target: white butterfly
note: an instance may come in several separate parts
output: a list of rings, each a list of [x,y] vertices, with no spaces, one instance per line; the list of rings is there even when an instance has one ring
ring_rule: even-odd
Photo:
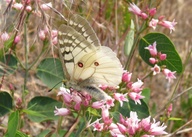
[[[60,25],[58,36],[59,40],[58,42],[60,47],[60,53],[63,60],[63,64],[66,78],[68,79],[67,86],[68,86],[79,91],[84,91],[90,94],[94,98],[98,100],[105,100],[111,98],[105,92],[98,87],[100,84],[114,87],[118,86],[121,81],[123,70],[122,66],[119,60],[114,52],[109,48],[105,46],[101,46],[99,41],[94,31],[88,22],[82,17],[77,15],[73,15],[68,22],[68,25]]]

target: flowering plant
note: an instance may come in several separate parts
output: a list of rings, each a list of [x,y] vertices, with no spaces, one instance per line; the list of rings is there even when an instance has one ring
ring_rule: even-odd
[[[10,83],[8,86],[9,93],[1,89],[0,95],[0,116],[5,118],[9,114],[7,123],[2,126],[4,136],[46,136],[50,135],[55,136],[106,136],[123,137],[127,136],[132,137],[150,137],[170,134],[166,131],[168,119],[181,120],[171,117],[173,96],[169,99],[158,114],[164,114],[158,120],[151,112],[149,101],[151,92],[147,87],[150,83],[145,82],[151,78],[161,74],[168,84],[175,83],[176,75],[183,73],[183,67],[181,59],[175,48],[174,44],[165,34],[157,32],[149,33],[147,32],[156,30],[161,27],[169,30],[170,34],[174,33],[177,22],[173,21],[167,21],[164,16],[155,17],[158,12],[157,7],[150,7],[142,9],[134,3],[126,3],[120,6],[122,9],[126,9],[123,14],[118,16],[107,10],[105,17],[100,10],[97,16],[86,14],[84,8],[80,7],[83,16],[91,16],[93,20],[92,26],[97,33],[101,42],[115,50],[124,67],[124,72],[122,75],[122,80],[118,87],[109,87],[101,84],[99,88],[106,92],[110,97],[106,100],[94,100],[92,96],[85,92],[79,91],[72,87],[68,89],[60,82],[65,78],[61,61],[58,57],[58,31],[55,26],[62,25],[58,18],[62,17],[62,21],[66,23],[67,19],[68,13],[74,11],[73,7],[76,3],[64,2],[63,5],[67,10],[63,13],[60,7],[60,3],[54,2],[45,3],[41,1],[22,0],[17,1],[13,0],[5,0],[6,6],[5,11],[8,15],[10,9],[17,13],[18,19],[12,24],[8,24],[11,30],[6,30],[1,31],[0,41],[3,46],[0,50],[0,57],[2,64],[6,64],[0,70],[2,73],[1,88],[4,85],[5,77],[9,75],[14,76],[25,71],[23,88],[18,91],[14,83]],[[39,96],[32,94],[32,91],[45,89],[45,85],[51,88],[52,92],[41,92]],[[29,120],[33,122],[40,123],[37,132],[30,133],[33,123],[31,124]],[[34,72],[38,78],[35,77],[36,84],[33,85],[33,89],[29,89],[31,82],[33,84]],[[124,21],[123,27],[118,26],[118,17]],[[120,39],[118,36],[118,31],[124,33]],[[106,21],[111,18],[115,18],[114,22]],[[36,85],[44,83],[42,88]],[[139,65],[135,62],[146,62]],[[94,3],[88,2],[86,6]],[[38,24],[30,25],[35,23],[38,19]],[[47,53],[52,57],[47,58]],[[57,120],[57,124],[51,122]],[[115,40],[117,43],[110,43]],[[52,97],[47,97],[47,93]],[[128,25],[127,31],[124,31]],[[114,8],[118,8],[116,4]],[[34,27],[31,31],[30,27]],[[139,70],[141,66],[142,70]]]

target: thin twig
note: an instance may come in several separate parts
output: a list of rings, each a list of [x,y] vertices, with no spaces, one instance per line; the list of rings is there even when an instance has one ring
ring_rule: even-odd
[[[80,115],[78,115],[78,117],[76,119],[75,123],[71,126],[69,130],[64,136],[65,137],[69,137],[70,135],[76,127],[78,124],[80,119]]]

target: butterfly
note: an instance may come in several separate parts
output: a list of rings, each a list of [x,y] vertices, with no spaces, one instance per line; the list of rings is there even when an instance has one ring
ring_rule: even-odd
[[[123,69],[121,64],[115,53],[108,47],[104,46],[101,46],[100,42],[93,29],[90,25],[88,21],[82,17],[78,15],[74,14],[68,21],[67,25],[63,24],[59,27],[58,38],[58,43],[60,51],[60,55],[63,61],[63,65],[65,74],[67,81],[66,85],[78,91],[84,91],[91,95],[91,96],[97,100],[106,100],[110,98],[109,95],[99,88],[99,85],[106,85],[112,87],[117,87],[121,81],[122,77]]]

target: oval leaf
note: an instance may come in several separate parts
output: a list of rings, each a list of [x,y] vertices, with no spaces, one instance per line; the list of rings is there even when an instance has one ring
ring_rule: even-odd
[[[5,74],[10,74],[14,73],[14,72],[17,68],[17,64],[18,62],[16,58],[11,54],[7,54],[7,56],[6,54],[4,58],[3,56],[0,60],[2,63],[3,63],[1,68],[0,69],[0,76],[3,76]]]
[[[148,46],[153,44],[156,40],[157,45],[156,47],[158,52],[160,52],[166,54],[167,54],[167,56],[166,60],[162,61],[158,63],[159,66],[166,65],[166,67],[172,71],[176,71],[177,73],[181,73],[183,68],[182,66],[182,62],[180,57],[177,52],[173,44],[169,38],[165,35],[160,33],[150,33],[141,38],[141,39],[139,43],[139,53],[143,60],[148,64],[152,66],[153,66],[149,61],[149,59],[151,56],[148,50],[145,49],[145,47],[149,47]]]
[[[37,69],[37,76],[41,79],[44,84],[45,84],[50,88],[54,87],[56,85],[60,82],[61,82],[61,84],[55,87],[60,87],[64,78],[64,74],[63,72],[62,65],[59,59],[52,58],[48,58],[43,60],[42,60],[38,66]]]
[[[118,112],[119,112],[125,117],[130,117],[130,111],[136,112],[139,118],[145,118],[149,116],[149,111],[148,107],[144,101],[142,99],[141,101],[141,105],[139,104],[135,104],[135,103],[134,101],[130,99],[129,102],[123,102],[123,106],[121,108],[119,105]]]
[[[0,117],[5,115],[7,113],[11,111],[9,110],[11,110],[13,106],[12,105],[12,98],[9,93],[5,92],[0,92]]]
[[[134,104],[136,103],[132,100],[129,100],[130,110],[136,112],[137,112],[138,117],[141,118],[145,118],[149,116],[150,114],[149,115],[149,110],[147,105],[142,99],[141,101],[141,105],[139,104]]]
[[[24,111],[25,112],[28,114],[29,119],[31,119],[33,121],[37,122],[41,122],[47,120],[56,120],[58,117],[54,115],[55,106],[59,107],[58,108],[62,107],[62,103],[57,101],[53,99],[48,97],[38,96],[39,97],[34,97],[28,104],[27,108],[29,109]]]
[[[130,30],[126,37],[125,41],[124,50],[124,54],[127,56],[129,56],[131,50],[134,42],[134,37],[135,29],[133,20],[131,20]]]

